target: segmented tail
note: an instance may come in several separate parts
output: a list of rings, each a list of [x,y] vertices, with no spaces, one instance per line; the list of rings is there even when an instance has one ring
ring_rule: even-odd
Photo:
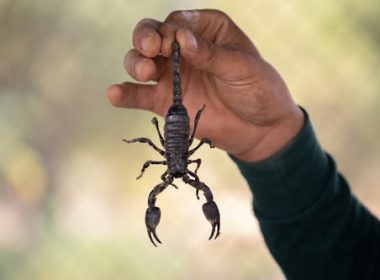
[[[177,41],[175,41],[172,46],[173,52],[173,57],[172,55],[173,61],[173,104],[178,105],[182,104],[182,92],[181,88],[180,67],[180,56],[179,45]]]

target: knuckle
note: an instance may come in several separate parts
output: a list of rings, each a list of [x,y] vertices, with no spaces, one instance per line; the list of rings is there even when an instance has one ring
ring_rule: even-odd
[[[151,18],[143,18],[136,24],[135,31],[138,31],[146,29],[157,29],[160,23],[156,20]]]
[[[188,26],[199,20],[198,19],[200,14],[201,13],[197,10],[177,10],[170,13],[165,21],[170,22],[176,25],[181,26]]]
[[[198,66],[206,69],[214,67],[214,66],[218,60],[220,55],[220,48],[213,44],[205,42],[205,45],[203,50],[197,59],[199,60],[198,62]]]
[[[207,44],[206,49],[205,55],[206,55],[205,61],[209,64],[213,64],[217,59],[219,55],[219,50],[220,50],[216,45],[212,44]]]
[[[177,11],[173,11],[170,13],[169,14],[166,19],[166,21],[173,21],[180,20],[182,18],[181,15],[183,11],[181,10],[175,10]]]
[[[138,22],[136,25],[135,30],[136,30],[147,25],[147,23],[152,19],[146,18],[144,18],[139,21]]]
[[[211,11],[214,15],[215,16],[222,19],[229,19],[229,16],[224,12],[220,10],[213,10]]]

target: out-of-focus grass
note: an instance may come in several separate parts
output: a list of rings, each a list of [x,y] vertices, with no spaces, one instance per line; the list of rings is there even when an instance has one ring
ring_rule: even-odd
[[[355,192],[372,211],[380,215],[378,203],[380,192],[378,185],[379,148],[377,142],[380,132],[378,124],[379,78],[379,30],[378,13],[380,6],[376,0],[335,2],[275,1],[240,1],[238,5],[229,1],[176,1],[147,1],[139,3],[128,1],[22,1],[2,0],[0,4],[0,279],[253,279],[284,279],[266,249],[251,211],[251,195],[233,163],[223,152],[204,148],[198,154],[203,160],[200,176],[212,188],[222,214],[222,234],[219,240],[207,242],[210,228],[192,189],[179,183],[180,189],[170,188],[158,198],[163,217],[157,232],[165,244],[156,250],[147,238],[144,220],[147,194],[159,180],[163,167],[151,167],[140,181],[135,181],[144,160],[160,158],[148,147],[126,145],[120,140],[144,135],[158,140],[150,121],[152,113],[111,108],[105,96],[105,91],[110,84],[128,79],[122,67],[123,56],[130,47],[133,27],[141,18],[150,17],[162,20],[173,9],[217,7],[230,15],[255,43],[265,58],[277,68],[286,80],[297,102],[309,111],[323,146],[334,155],[340,168],[349,179]]]

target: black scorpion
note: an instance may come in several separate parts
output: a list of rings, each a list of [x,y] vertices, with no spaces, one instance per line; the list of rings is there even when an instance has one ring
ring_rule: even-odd
[[[162,182],[154,187],[150,193],[148,199],[148,207],[146,211],[145,220],[148,236],[155,247],[154,238],[157,242],[161,243],[156,233],[156,228],[160,221],[161,213],[160,209],[156,205],[156,196],[166,189],[170,185],[177,187],[173,182],[174,178],[182,178],[183,181],[196,189],[196,195],[199,200],[199,191],[203,191],[206,201],[202,208],[205,216],[212,226],[212,230],[209,239],[216,238],[220,235],[220,217],[219,210],[213,199],[213,195],[209,187],[204,183],[200,181],[197,172],[201,164],[201,159],[190,160],[189,157],[204,144],[208,144],[212,148],[214,147],[208,138],[202,138],[198,144],[194,148],[190,149],[194,139],[195,132],[197,128],[199,120],[204,109],[205,105],[197,112],[194,121],[194,128],[190,136],[189,118],[187,111],[182,102],[182,95],[180,73],[180,60],[179,43],[173,42],[173,102],[169,109],[165,118],[164,133],[164,138],[161,134],[157,118],[153,117],[152,122],[156,129],[162,146],[164,150],[158,147],[148,138],[143,137],[130,140],[124,139],[122,140],[128,143],[133,143],[138,142],[148,144],[165,158],[165,160],[159,161],[149,160],[145,162],[137,179],[141,178],[145,170],[152,164],[158,164],[167,165],[167,169],[161,176]],[[188,165],[194,163],[197,165],[194,172],[188,170]]]

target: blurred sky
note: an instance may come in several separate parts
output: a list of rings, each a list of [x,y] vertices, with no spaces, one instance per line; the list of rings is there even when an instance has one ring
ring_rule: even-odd
[[[131,46],[131,34],[136,23],[145,16],[163,20],[173,9],[216,8],[225,11],[253,40],[265,58],[277,68],[287,82],[296,101],[309,112],[323,147],[335,157],[339,168],[351,183],[354,192],[375,214],[380,215],[379,135],[379,111],[380,2],[375,0],[317,1],[290,0],[244,1],[139,1],[120,0],[98,1],[91,0],[73,1],[44,0],[28,1],[0,0],[0,279],[236,279],[284,279],[266,249],[251,210],[252,197],[243,179],[225,153],[204,148],[197,154],[204,160],[199,175],[212,188],[222,214],[222,236],[217,241],[207,242],[210,227],[202,214],[200,202],[196,200],[193,190],[183,185],[177,190],[170,188],[160,196],[162,219],[158,231],[165,244],[158,249],[151,245],[146,235],[144,220],[147,194],[158,181],[164,169],[152,166],[140,181],[134,180],[146,159],[155,159],[156,153],[143,145],[131,147],[122,143],[121,139],[143,136],[158,140],[150,120],[153,115],[147,112],[111,108],[105,95],[108,85],[128,79],[122,65],[124,55]]]

